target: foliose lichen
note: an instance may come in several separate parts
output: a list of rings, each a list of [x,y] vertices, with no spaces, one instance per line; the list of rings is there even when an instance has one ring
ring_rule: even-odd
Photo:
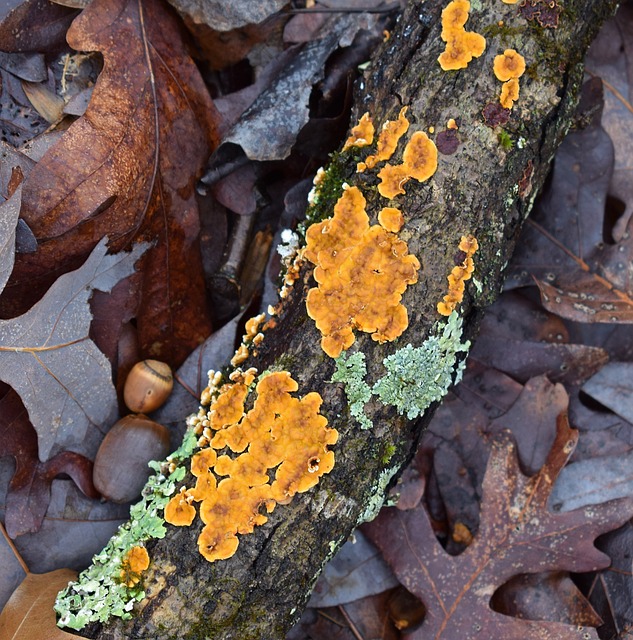
[[[387,372],[372,388],[372,392],[377,395],[384,404],[392,405],[409,419],[418,418],[434,402],[440,400],[446,393],[451,385],[461,379],[465,362],[458,360],[458,354],[467,352],[470,346],[470,341],[462,342],[462,319],[454,310],[439,333],[430,336],[418,348],[409,344],[382,360]]]
[[[184,478],[186,471],[185,466],[176,466],[189,457],[196,447],[197,438],[192,427],[187,432],[180,447],[163,463],[153,461],[148,464],[155,472],[149,479],[143,491],[143,498],[131,508],[129,521],[122,525],[101,552],[94,556],[91,566],[79,575],[77,581],[70,583],[57,597],[54,608],[59,617],[58,626],[78,630],[93,622],[105,622],[114,615],[125,620],[131,618],[134,604],[146,596],[141,580],[129,586],[121,576],[122,567],[127,554],[133,547],[145,545],[149,540],[163,538],[166,533],[163,515],[163,509],[176,489],[176,484]],[[165,474],[168,467],[174,470]]]
[[[371,428],[371,422],[364,412],[364,405],[376,394],[383,404],[395,406],[399,413],[413,419],[421,416],[430,405],[444,396],[451,385],[461,379],[465,363],[457,354],[467,352],[470,347],[470,341],[462,342],[462,318],[453,310],[446,323],[439,326],[436,334],[430,336],[418,348],[409,344],[383,359],[386,372],[371,388],[366,381],[367,369],[363,352],[348,354],[344,351],[336,360],[336,369],[330,382],[343,382],[351,412],[363,429]]]
[[[345,391],[348,401],[350,413],[359,423],[362,429],[368,429],[372,427],[372,423],[364,412],[364,406],[370,400],[372,393],[370,386],[366,383],[365,378],[367,371],[364,353],[358,352],[347,355],[347,352],[342,352],[339,357],[335,359],[336,365],[336,369],[329,382],[342,382],[345,386]]]

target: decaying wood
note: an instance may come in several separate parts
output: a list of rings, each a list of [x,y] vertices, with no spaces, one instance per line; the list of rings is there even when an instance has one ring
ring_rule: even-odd
[[[582,57],[601,23],[614,9],[615,3],[602,0],[565,0],[557,29],[543,29],[537,23],[513,18],[506,29],[499,21],[516,14],[518,8],[495,0],[475,6],[466,28],[486,36],[486,53],[459,72],[443,72],[436,61],[445,44],[440,40],[440,14],[446,0],[421,0],[410,3],[393,34],[376,54],[368,71],[358,87],[354,121],[367,110],[378,125],[395,117],[406,104],[413,129],[443,131],[449,118],[458,120],[460,146],[454,155],[440,155],[438,172],[428,183],[409,182],[399,201],[407,222],[403,236],[422,264],[419,282],[407,289],[403,301],[409,312],[410,326],[397,344],[421,344],[437,323],[436,305],[446,291],[446,276],[454,265],[460,235],[470,233],[479,240],[480,248],[474,259],[481,290],[469,283],[467,297],[460,309],[471,337],[480,311],[495,299],[519,230],[544,179],[555,150],[570,125],[583,74]],[[418,421],[408,421],[377,402],[368,403],[365,411],[375,427],[363,431],[349,413],[342,385],[329,383],[336,365],[320,348],[320,335],[305,309],[306,290],[314,284],[309,266],[304,267],[274,329],[269,330],[257,356],[244,363],[261,371],[273,367],[287,369],[299,383],[299,395],[317,390],[323,398],[322,412],[339,432],[335,467],[313,490],[276,509],[267,524],[240,538],[238,553],[228,560],[208,564],[198,553],[196,541],[202,525],[197,518],[192,527],[170,528],[166,538],[147,545],[153,562],[145,580],[148,595],[133,620],[90,629],[89,637],[107,639],[281,638],[298,617],[323,564],[384,495],[386,483],[412,455],[431,411]],[[493,57],[507,48],[517,49],[528,61],[528,71],[521,80],[521,94],[508,123],[502,127],[514,142],[509,151],[500,143],[499,130],[485,126],[481,111],[487,103],[497,101],[502,84],[491,73]],[[347,157],[341,167],[348,183],[362,187],[373,223],[381,203],[374,187],[377,179],[356,174],[354,157]],[[391,343],[379,345],[362,333],[356,340],[366,355],[370,376],[398,346]]]

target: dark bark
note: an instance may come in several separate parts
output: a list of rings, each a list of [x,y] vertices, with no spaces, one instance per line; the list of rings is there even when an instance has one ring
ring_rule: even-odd
[[[401,107],[408,104],[412,130],[434,127],[437,134],[451,117],[459,121],[459,147],[455,155],[440,155],[438,172],[428,183],[409,182],[399,201],[405,214],[409,249],[422,263],[419,282],[407,289],[403,301],[409,312],[410,325],[398,343],[420,345],[438,321],[436,306],[446,291],[446,276],[454,265],[460,235],[471,233],[479,240],[480,249],[474,258],[481,291],[470,283],[461,310],[468,335],[473,335],[479,312],[495,299],[519,230],[544,179],[556,148],[570,125],[583,73],[582,57],[602,21],[613,11],[615,3],[602,0],[566,0],[556,31],[516,17],[518,5],[510,6],[497,0],[473,7],[466,29],[483,34],[488,42],[484,55],[459,72],[443,72],[436,61],[445,44],[440,39],[440,14],[447,0],[412,1],[389,40],[374,57],[370,69],[358,87],[354,121],[367,110],[378,126],[387,119],[395,119]],[[322,412],[339,432],[335,467],[313,490],[276,509],[267,524],[240,538],[239,550],[230,560],[208,563],[198,553],[196,540],[201,528],[198,518],[191,527],[169,528],[167,537],[147,545],[153,561],[145,580],[148,594],[132,621],[115,620],[103,628],[93,629],[91,638],[108,639],[281,638],[297,618],[324,563],[367,514],[368,504],[380,504],[387,480],[411,457],[432,410],[416,421],[407,421],[392,408],[371,401],[365,409],[374,429],[362,430],[350,416],[342,385],[329,383],[336,364],[320,349],[320,335],[305,309],[305,293],[313,283],[309,266],[305,265],[274,329],[269,330],[258,354],[241,366],[287,369],[299,383],[299,395],[317,390],[323,398]],[[512,149],[505,150],[499,139],[499,130],[484,125],[482,111],[486,103],[497,103],[501,85],[492,74],[492,58],[507,48],[517,49],[528,62],[528,72],[520,79],[521,95],[503,129],[513,139]],[[355,159],[349,155],[336,160],[347,182],[362,187],[373,223],[381,204],[374,188],[377,179],[355,173]],[[393,343],[378,344],[357,331],[356,338],[367,359],[370,379],[382,366],[382,359],[397,348]]]

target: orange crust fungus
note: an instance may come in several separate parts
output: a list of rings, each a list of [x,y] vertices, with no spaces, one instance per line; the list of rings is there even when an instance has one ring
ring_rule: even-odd
[[[405,115],[408,108],[406,106],[401,109],[397,120],[385,122],[379,135],[376,154],[368,156],[365,160],[364,167],[371,169],[375,167],[378,162],[390,159],[395,151],[400,139],[407,131],[409,127],[409,122]]]
[[[466,0],[452,0],[442,12],[442,27],[441,38],[446,44],[445,50],[437,59],[443,71],[466,68],[472,58],[481,56],[485,49],[486,43],[485,38],[478,33],[465,31],[465,25],[469,17],[470,3]]]
[[[404,223],[404,217],[399,209],[390,207],[384,207],[378,214],[378,223],[389,232],[396,233],[400,231]]]
[[[493,65],[493,70],[497,79],[503,82],[500,98],[500,103],[504,109],[512,109],[514,102],[518,99],[519,93],[519,84],[518,80],[524,73],[526,66],[524,58],[519,53],[512,49],[506,49],[504,53],[495,57]]]
[[[308,315],[314,320],[322,335],[321,346],[328,355],[335,358],[354,343],[354,328],[369,333],[378,342],[391,341],[401,335],[408,325],[407,310],[400,302],[406,287],[416,282],[420,263],[414,255],[409,254],[407,244],[391,232],[379,225],[369,226],[369,219],[365,210],[366,200],[357,187],[346,188],[335,206],[333,217],[311,225],[306,234],[305,258],[316,265],[313,275],[319,286],[309,290],[306,303]]]
[[[526,66],[524,58],[519,53],[512,49],[506,49],[503,54],[496,56],[493,63],[493,70],[497,79],[503,82],[510,80],[512,78],[518,78],[522,76],[525,70]]]
[[[256,386],[257,397],[251,410],[245,413],[244,406],[248,390],[243,382],[224,386],[215,402],[210,407],[208,416],[211,430],[210,447],[201,450],[191,458],[191,472],[198,480],[194,489],[184,489],[171,499],[165,510],[165,521],[181,526],[190,522],[182,522],[172,516],[187,505],[196,512],[190,501],[200,502],[200,517],[205,525],[198,539],[199,552],[210,562],[233,556],[239,544],[238,534],[250,533],[268,520],[262,509],[270,514],[278,503],[287,503],[297,492],[304,492],[316,485],[322,475],[332,470],[334,463],[334,453],[328,449],[338,440],[338,431],[327,427],[327,419],[319,413],[322,400],[318,393],[312,392],[299,399],[290,395],[299,388],[287,371],[271,373],[261,379]]]
[[[500,97],[500,103],[503,108],[507,109],[511,109],[519,96],[519,84],[518,79],[512,78],[503,84]]]
[[[385,198],[392,199],[397,195],[406,193],[403,186],[411,177],[421,182],[428,180],[437,170],[438,162],[438,152],[436,146],[423,131],[417,131],[412,135],[403,152],[403,163],[399,165],[386,164],[377,175],[381,181],[378,186],[379,193]]]
[[[368,112],[366,112],[360,119],[357,125],[351,129],[351,134],[346,141],[342,150],[344,152],[353,147],[364,147],[372,144],[375,131],[373,123]]]
[[[121,567],[120,577],[123,583],[129,588],[134,587],[140,580],[140,574],[148,568],[150,562],[148,553],[145,547],[141,546],[135,546],[130,548],[122,562]]]
[[[437,306],[437,310],[441,315],[450,316],[457,306],[462,301],[465,288],[465,281],[470,279],[474,270],[474,262],[472,257],[479,247],[476,238],[471,235],[461,237],[459,249],[465,255],[462,262],[454,267],[448,277],[449,289],[448,293]]]

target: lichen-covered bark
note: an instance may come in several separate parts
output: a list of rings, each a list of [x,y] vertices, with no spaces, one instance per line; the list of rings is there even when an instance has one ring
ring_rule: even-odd
[[[411,1],[392,36],[376,54],[358,89],[353,124],[367,110],[378,127],[387,119],[396,119],[401,107],[407,105],[412,130],[444,130],[449,117],[458,120],[459,149],[453,155],[440,155],[438,171],[424,185],[410,180],[398,202],[407,222],[400,235],[422,264],[417,284],[409,286],[402,300],[409,312],[409,327],[396,343],[378,344],[365,334],[357,333],[356,344],[365,354],[370,381],[383,373],[383,359],[405,344],[420,345],[432,331],[439,318],[435,307],[447,290],[447,275],[455,264],[460,236],[471,234],[479,241],[474,282],[468,284],[466,298],[459,308],[468,334],[472,336],[479,311],[495,299],[519,229],[544,178],[555,149],[569,126],[582,77],[582,58],[594,34],[616,3],[602,0],[565,0],[558,29],[545,29],[516,17],[517,8],[499,1],[474,2],[466,29],[483,34],[488,42],[485,53],[463,70],[443,73],[436,60],[445,47],[440,38],[440,14],[446,0]],[[260,351],[241,366],[288,370],[299,383],[299,395],[317,390],[323,398],[322,412],[339,432],[334,469],[310,492],[296,496],[290,505],[278,507],[265,525],[240,538],[239,550],[230,560],[208,563],[199,555],[196,542],[202,524],[181,528],[169,527],[167,537],[147,545],[152,562],[145,579],[147,594],[132,621],[114,620],[106,626],[85,631],[86,638],[113,639],[281,638],[298,616],[321,567],[360,522],[372,516],[381,503],[386,486],[412,454],[433,407],[418,421],[409,421],[373,398],[364,409],[374,428],[364,429],[350,416],[343,385],[330,382],[336,363],[320,349],[321,335],[306,313],[305,296],[313,282],[310,267],[305,265],[274,327],[268,330]],[[492,73],[492,58],[510,47],[524,55],[529,68],[521,80],[521,94],[504,129],[514,144],[507,150],[497,130],[483,124],[482,110],[487,103],[498,101],[501,86]],[[337,158],[334,174],[364,191],[372,224],[385,201],[377,193],[375,172],[357,174],[354,150]]]

